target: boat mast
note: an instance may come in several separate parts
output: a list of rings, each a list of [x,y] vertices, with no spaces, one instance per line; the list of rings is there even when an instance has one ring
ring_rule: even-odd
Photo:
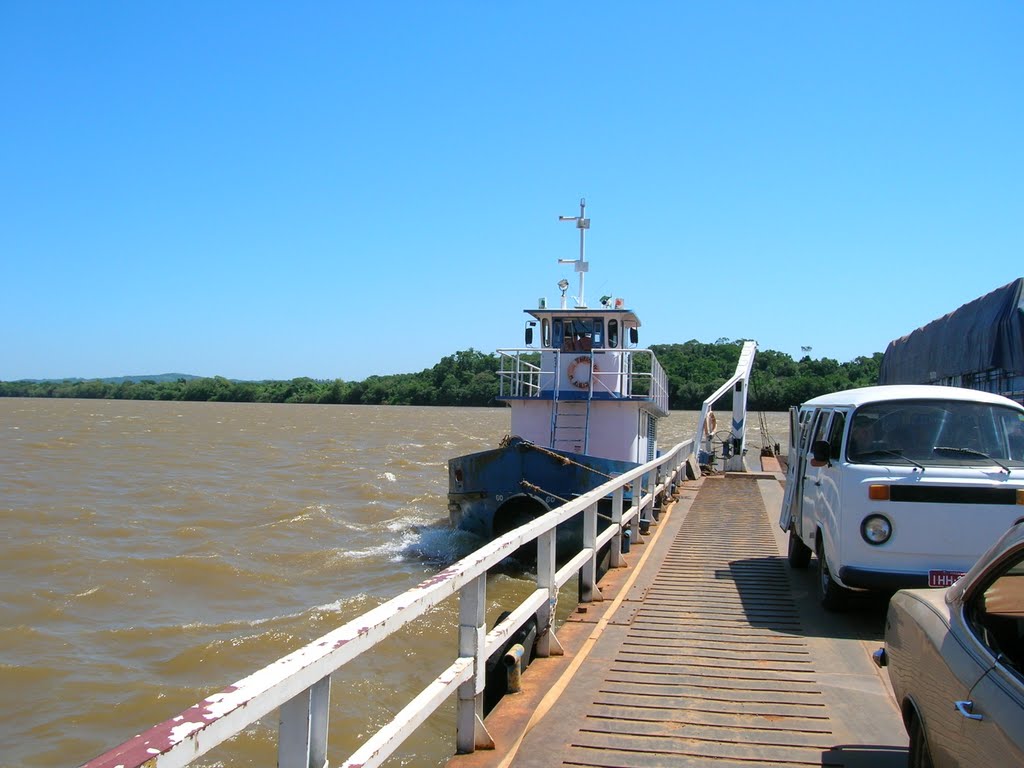
[[[577,308],[586,308],[584,293],[584,279],[589,266],[585,259],[585,232],[589,229],[590,221],[585,215],[585,198],[580,198],[580,212],[579,216],[570,217],[566,216],[559,216],[559,221],[575,221],[580,234],[580,249],[579,258],[575,260],[559,259],[558,264],[574,264],[579,277],[579,294],[577,300]]]

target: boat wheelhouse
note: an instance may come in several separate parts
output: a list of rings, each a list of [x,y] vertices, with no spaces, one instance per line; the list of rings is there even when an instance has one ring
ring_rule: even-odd
[[[558,262],[573,265],[580,282],[574,308],[567,305],[568,280],[560,280],[561,302],[554,310],[541,298],[538,308],[524,310],[528,316],[523,348],[499,349],[499,399],[511,407],[511,435],[496,449],[453,458],[449,462],[449,511],[452,524],[489,540],[657,456],[657,420],[668,415],[667,379],[652,350],[638,348],[640,318],[620,300],[605,295],[596,309],[585,305],[584,282],[589,266],[585,258],[585,232],[590,228],[582,199],[579,216],[559,218],[575,222],[580,234],[580,258]]]

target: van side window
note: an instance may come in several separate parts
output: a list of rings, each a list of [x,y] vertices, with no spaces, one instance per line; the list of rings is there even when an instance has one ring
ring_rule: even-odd
[[[846,415],[844,412],[836,412],[833,417],[829,430],[828,441],[830,445],[830,458],[834,460],[839,460],[842,446],[842,440],[845,427]]]
[[[808,447],[817,441],[826,439],[826,427],[828,423],[830,412],[828,411],[821,411],[818,416],[817,424],[816,422],[813,435],[810,445]]]
[[[811,443],[814,438],[814,430],[815,420],[818,415],[818,411],[812,410],[804,410],[800,414],[799,448],[801,455],[809,453]]]

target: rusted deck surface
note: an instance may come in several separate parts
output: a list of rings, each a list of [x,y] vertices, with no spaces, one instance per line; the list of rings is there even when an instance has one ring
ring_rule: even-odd
[[[906,764],[906,737],[883,675],[870,664],[869,652],[879,644],[885,607],[869,603],[840,618],[825,615],[813,597],[813,562],[810,573],[791,572],[780,549],[784,541],[766,512],[765,498],[775,515],[778,481],[760,476],[705,477],[668,515],[632,573],[616,572],[624,590],[559,631],[568,643],[566,658],[536,661],[524,678],[525,693],[506,698],[486,722],[497,743],[497,751],[454,758],[452,766],[650,766],[893,766]]]

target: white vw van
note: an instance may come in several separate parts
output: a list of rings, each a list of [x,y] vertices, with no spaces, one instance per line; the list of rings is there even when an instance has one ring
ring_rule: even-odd
[[[906,587],[948,587],[1014,523],[1024,518],[1024,407],[1004,397],[975,390],[938,386],[899,385],[852,389],[815,398],[792,410],[787,481],[779,525],[789,532],[789,564],[804,569],[815,552],[819,563],[819,596],[826,609],[840,610],[850,590],[895,590]]]

